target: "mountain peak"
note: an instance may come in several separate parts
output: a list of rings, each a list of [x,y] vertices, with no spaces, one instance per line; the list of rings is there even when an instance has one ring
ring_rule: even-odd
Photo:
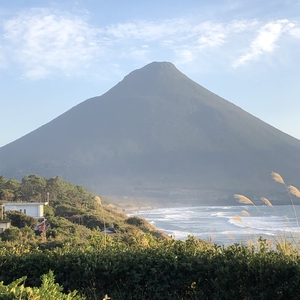
[[[194,82],[181,72],[171,62],[153,62],[132,72],[110,90],[101,96],[88,99],[37,130],[0,149],[0,173],[8,177],[19,177],[28,174],[38,174],[44,177],[61,175],[65,180],[84,185],[103,194],[137,195],[141,196],[160,195],[164,198],[176,194],[200,200],[205,190],[221,197],[227,194],[242,193],[246,190],[265,192],[273,187],[270,175],[272,170],[285,175],[286,180],[300,177],[300,141],[286,135]]]
[[[162,62],[160,62],[154,61],[140,68],[133,71],[129,74],[141,71],[151,72],[151,71],[155,72],[164,71],[178,71],[178,70],[173,63],[164,61]]]
[[[133,71],[126,76],[125,75],[124,81],[128,78],[135,80],[138,78],[145,77],[145,76],[149,79],[154,79],[161,76],[170,76],[179,75],[179,74],[183,75],[172,63],[168,62],[152,62],[141,68]]]
[[[135,94],[140,93],[145,94],[149,93],[151,94],[161,88],[165,90],[166,89],[176,89],[176,86],[183,80],[186,84],[192,81],[177,69],[173,63],[169,62],[152,62],[141,68],[133,71],[126,75],[122,81],[109,92],[113,91],[119,93],[121,88],[124,93],[124,89],[129,93],[134,90]]]
[[[178,70],[173,63],[164,61],[163,62],[159,62],[155,61],[146,65],[139,70],[146,70],[163,71],[174,71],[174,70],[178,71]]]

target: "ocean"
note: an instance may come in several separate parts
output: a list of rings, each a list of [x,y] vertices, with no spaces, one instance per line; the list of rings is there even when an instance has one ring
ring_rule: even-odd
[[[213,242],[218,244],[227,246],[236,243],[242,243],[246,244],[249,240],[255,241],[261,236],[267,239],[285,235],[288,237],[298,238],[300,233],[300,228],[298,222],[298,215],[300,218],[300,206],[285,205],[281,206],[260,206],[240,205],[238,206],[207,206],[187,207],[163,208],[148,210],[143,210],[134,212],[130,215],[137,215],[147,220],[157,228],[176,239],[183,240],[187,239],[188,235],[192,235],[198,238]]]

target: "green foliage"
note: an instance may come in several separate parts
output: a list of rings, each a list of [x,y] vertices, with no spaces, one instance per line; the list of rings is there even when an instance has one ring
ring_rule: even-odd
[[[22,200],[28,201],[32,200],[37,201],[45,201],[45,193],[44,193],[46,185],[46,180],[43,178],[37,175],[31,175],[27,176],[24,176],[20,187],[20,193],[22,196]]]
[[[27,226],[24,227],[20,229],[17,227],[11,226],[11,227],[7,229],[3,232],[0,235],[1,240],[5,242],[14,242],[17,244],[27,244],[32,245],[36,243],[37,241],[37,237],[33,229]]]
[[[7,229],[3,232],[0,235],[2,241],[18,241],[20,237],[20,229],[17,227],[11,226],[11,227]]]
[[[84,211],[81,209],[80,209],[68,204],[60,204],[55,207],[55,215],[58,216],[68,217],[72,216],[76,214],[82,214]]]
[[[43,178],[37,175],[30,175],[24,177],[20,183],[13,179],[8,180],[4,177],[0,177],[0,192],[6,191],[2,188],[11,188],[15,185],[15,190],[11,190],[13,200],[35,201],[40,200],[44,201],[49,200],[50,205],[44,205],[44,214],[51,227],[46,233],[38,236],[33,235],[32,231],[29,227],[36,225],[36,220],[28,216],[17,211],[8,211],[7,216],[12,220],[12,225],[21,229],[21,231],[13,227],[0,235],[2,241],[1,246],[10,247],[19,244],[29,245],[31,247],[37,247],[41,249],[53,249],[56,247],[61,247],[65,244],[79,245],[86,242],[91,235],[104,229],[110,227],[114,228],[118,233],[114,238],[124,242],[128,245],[133,245],[140,236],[144,233],[149,233],[156,237],[163,238],[167,238],[167,236],[155,228],[145,220],[137,217],[132,217],[128,218],[126,215],[116,211],[109,205],[103,205],[100,198],[90,193],[82,186],[76,186],[64,181],[59,176],[52,178]]]
[[[0,282],[0,299],[7,300],[21,299],[26,300],[80,300],[85,298],[78,295],[76,291],[71,292],[67,294],[62,293],[63,288],[59,284],[55,283],[53,271],[49,271],[49,273],[45,275],[42,275],[42,283],[39,288],[35,287],[31,288],[32,287],[25,287],[24,283],[26,279],[26,276],[18,279],[7,285],[4,285],[3,282]]]
[[[95,231],[85,244],[76,245],[68,243],[62,248],[53,249],[52,251],[26,248],[20,246],[5,250],[5,248],[0,250],[0,280],[7,284],[22,276],[27,275],[26,286],[40,286],[39,278],[47,270],[52,270],[58,283],[67,291],[77,290],[89,299],[102,299],[106,293],[114,300],[123,299],[226,299],[298,299],[300,282],[300,258],[297,254],[293,255],[286,255],[271,248],[266,240],[259,239],[257,248],[236,244],[226,247],[210,244],[191,236],[185,241],[155,239],[150,235],[141,235],[130,245],[109,236],[100,235]],[[50,289],[50,284],[45,291]]]
[[[54,208],[49,205],[45,205],[44,208],[44,215],[46,218],[53,217],[54,217],[55,213]]]
[[[0,176],[0,200],[15,201],[28,201],[32,202],[37,201],[47,201],[49,196],[50,203],[52,201],[54,206],[63,202],[67,202],[79,205],[88,205],[94,202],[94,195],[86,190],[85,188],[79,185],[75,186],[68,182],[64,182],[60,176],[52,178],[43,178],[38,175],[33,174],[33,175],[24,176],[20,182],[12,178],[8,180],[3,176]]]
[[[126,220],[126,224],[127,223],[131,225],[137,226],[141,226],[145,224],[145,220],[139,217],[135,216],[131,217],[130,217]]]
[[[36,237],[26,215],[18,212],[7,212],[16,227],[12,226],[1,234],[0,251],[0,299],[82,299],[74,292],[68,292],[77,290],[89,299],[102,299],[106,293],[113,299],[172,299],[176,300],[197,299],[298,299],[300,291],[300,262],[299,249],[289,245],[282,248],[280,243],[275,248],[262,238],[257,241],[257,247],[250,247],[240,244],[235,244],[228,247],[221,247],[191,236],[184,242],[168,238],[145,220],[139,217],[128,217],[115,211],[109,206],[95,201],[95,197],[82,187],[63,182],[60,177],[43,179],[36,175],[25,177],[19,185],[13,180],[0,177],[0,191],[10,190],[14,198],[27,196],[31,200],[42,199],[49,192],[51,206],[45,206],[45,214],[52,229]],[[108,227],[114,227],[116,234],[112,235],[103,234],[101,230]],[[49,269],[54,271],[43,276]],[[58,283],[54,283],[54,274]],[[11,189],[15,183],[16,190]],[[62,291],[70,293],[64,295]]]
[[[20,182],[19,182],[13,178],[12,178],[8,180],[3,176],[1,176],[0,185],[0,199],[2,200],[11,201],[16,199],[19,195]]]
[[[0,178],[0,189],[4,188],[7,181],[8,180],[4,177],[6,176],[1,175]]]
[[[21,212],[17,211],[12,211],[8,210],[10,211],[6,211],[6,214],[7,218],[11,220],[11,225],[16,227],[21,228],[26,226],[30,227],[34,227],[37,223],[37,221],[36,219]]]

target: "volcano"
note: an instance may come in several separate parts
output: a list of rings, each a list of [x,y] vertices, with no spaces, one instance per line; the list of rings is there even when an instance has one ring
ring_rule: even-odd
[[[272,181],[270,173],[274,171],[280,173],[289,183],[297,186],[300,178],[300,141],[282,132],[201,86],[180,72],[171,62],[154,62],[132,72],[110,90],[101,96],[88,99],[32,132],[9,144],[0,148],[0,174],[18,179],[30,174],[37,174],[44,177],[51,177],[59,175],[65,180],[82,185],[99,194],[124,196],[155,197],[183,203],[188,202],[200,204],[220,203],[221,199],[236,193],[245,193],[264,196],[276,193],[283,187]]]

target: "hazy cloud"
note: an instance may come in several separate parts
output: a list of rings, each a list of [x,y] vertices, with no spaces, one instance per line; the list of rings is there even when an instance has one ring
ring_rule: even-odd
[[[87,22],[81,18],[70,14],[64,14],[46,9],[33,9],[28,12],[23,12],[14,18],[4,22],[4,37],[10,52],[15,60],[25,67],[25,76],[34,79],[38,79],[43,78],[57,69],[68,75],[73,71],[77,71],[77,67],[84,67],[84,64],[92,60],[101,47],[98,43],[102,42],[96,39],[98,31],[87,24]]]
[[[257,59],[260,56],[265,53],[269,53],[273,52],[277,45],[276,43],[280,37],[283,33],[291,30],[295,25],[287,20],[279,20],[275,22],[270,22],[263,26],[259,29],[256,38],[252,42],[250,47],[246,54],[245,54],[240,57],[235,61],[234,66],[237,67],[247,62],[248,61]]]
[[[159,22],[139,21],[120,24],[114,24],[110,26],[106,30],[106,34],[112,38],[115,38],[116,40],[123,39],[140,39],[148,41],[160,40],[168,37],[177,36],[181,36],[186,30],[188,25],[185,20],[177,19],[172,20],[167,20]]]
[[[277,20],[266,23],[256,20],[233,20],[229,22],[215,22],[211,21],[201,22],[196,20],[182,18],[157,21],[138,20],[129,22],[114,24],[101,28],[91,25],[86,14],[78,15],[46,8],[48,9],[33,9],[22,12],[12,18],[4,20],[2,29],[4,38],[0,39],[0,67],[13,62],[26,78],[36,80],[55,74],[67,76],[80,75],[91,69],[95,69],[98,61],[105,61],[109,64],[116,63],[121,59],[140,60],[148,61],[160,59],[161,53],[171,61],[183,64],[193,62],[204,56],[211,57],[212,49],[217,56],[219,62],[221,57],[227,65],[236,68],[246,63],[259,58],[265,53],[272,53],[279,44],[279,40],[283,34],[292,39],[300,39],[300,30],[297,25],[287,20]],[[215,60],[211,58],[211,65]]]
[[[4,68],[6,64],[4,54],[3,48],[0,44],[0,68]]]
[[[292,29],[291,27],[289,31],[288,31],[290,35],[298,39],[300,39],[300,28],[298,27],[294,27],[293,25]]]

